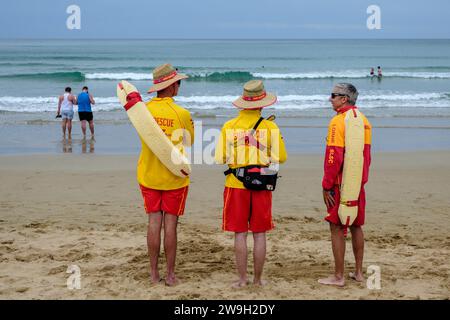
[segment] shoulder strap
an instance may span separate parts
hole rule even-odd
[[[224,171],[224,175],[226,176],[232,173],[233,173],[233,169],[229,168],[227,169],[229,170]]]
[[[254,134],[259,125],[264,119],[263,117],[260,117],[252,129],[251,134],[252,135]]]

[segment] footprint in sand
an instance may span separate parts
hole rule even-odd
[[[16,292],[21,293],[23,293],[29,290],[29,288],[27,287],[20,287],[16,289]]]

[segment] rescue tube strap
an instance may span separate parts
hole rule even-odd
[[[348,201],[343,201],[340,203],[348,207],[353,207],[358,206],[359,202],[358,200],[352,200]]]
[[[137,103],[142,101],[142,99],[139,93],[137,92],[133,92],[127,95],[127,104],[124,105],[125,110],[127,111],[131,108]]]

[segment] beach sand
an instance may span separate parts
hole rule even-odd
[[[292,155],[281,171],[282,176],[274,196],[273,212],[276,228],[268,234],[268,251],[264,274],[269,283],[261,288],[251,286],[237,290],[229,288],[235,279],[233,234],[221,232],[223,177],[221,166],[195,165],[185,214],[179,224],[179,240],[176,271],[181,282],[178,286],[150,285],[146,241],[146,217],[135,176],[137,156],[76,155],[0,156],[0,299],[338,299],[450,299],[450,199],[449,194],[450,152],[374,154],[369,182],[366,187],[367,201],[365,235],[366,241],[364,265],[365,270],[371,265],[379,265],[381,272],[381,290],[373,290],[348,279],[344,288],[325,287],[318,284],[317,279],[332,273],[332,255],[328,225],[323,220],[325,210],[321,195],[322,155]],[[67,290],[68,266],[74,264],[81,268],[81,290]],[[346,272],[352,271],[353,259],[349,235],[346,256]],[[162,253],[161,269],[164,276],[165,260]],[[249,258],[249,271],[251,276],[252,264]],[[254,243],[249,235],[249,248]]]

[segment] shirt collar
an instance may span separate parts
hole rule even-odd
[[[349,110],[352,109],[357,109],[357,106],[347,105],[343,107],[342,107],[338,110],[337,111],[338,114],[344,113]]]
[[[246,116],[261,116],[261,110],[259,109],[252,110],[250,109],[244,109],[239,112],[239,115]]]
[[[172,102],[175,100],[171,97],[165,97],[163,98],[155,97],[150,100],[152,101],[159,101]]]

